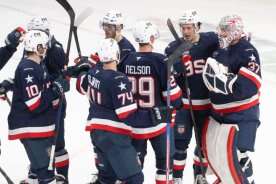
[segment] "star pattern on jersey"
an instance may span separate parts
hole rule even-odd
[[[122,92],[125,88],[126,90],[126,83],[120,82],[120,85],[117,86],[121,89]]]
[[[27,83],[28,85],[28,83],[32,83],[33,81],[33,77],[28,74],[28,75],[25,79]]]
[[[256,58],[253,54],[249,57],[251,61],[256,61]]]

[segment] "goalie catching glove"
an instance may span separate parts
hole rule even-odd
[[[209,91],[226,95],[233,93],[233,85],[237,78],[237,75],[236,75],[232,73],[228,73],[228,68],[222,64],[218,62],[214,59],[212,58],[208,58],[203,72],[203,80],[205,84]]]

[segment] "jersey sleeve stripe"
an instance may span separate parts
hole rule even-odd
[[[54,135],[55,125],[48,125],[50,126],[38,127],[27,127],[10,130],[9,131],[9,140],[12,140],[26,138],[35,138],[50,137]]]
[[[77,90],[80,94],[85,95],[86,93],[86,92],[82,87],[83,80],[86,75],[84,74],[80,76],[80,78],[79,76],[77,80],[76,87]]]
[[[247,78],[253,82],[257,87],[259,89],[261,86],[261,81],[262,81],[260,77],[261,76],[259,76],[253,72],[248,69],[244,67],[242,67],[239,72],[239,74]]]
[[[181,97],[182,93],[180,88],[178,87],[180,86],[176,86],[176,87],[170,90],[170,100],[174,101],[175,100]],[[163,91],[162,94],[164,99],[165,98],[167,97],[167,91]]]
[[[28,107],[30,111],[34,111],[37,107],[39,107],[41,100],[41,91],[38,95],[38,96],[35,97],[25,102],[25,103]]]
[[[119,119],[123,119],[127,118],[130,113],[134,112],[137,108],[137,104],[135,103],[133,104],[132,104],[118,108],[115,110],[116,114],[118,115]]]

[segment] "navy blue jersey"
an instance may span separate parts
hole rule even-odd
[[[44,58],[43,62],[44,62],[51,77],[51,81],[52,80],[56,79],[60,74],[61,76],[61,72],[66,64],[66,56],[62,46],[59,42],[58,43],[54,37],[52,37],[51,40],[51,46],[47,51],[46,57]]]
[[[3,47],[1,47],[0,50],[0,70],[2,69],[7,62],[12,56],[16,50],[17,49],[7,46]]]
[[[211,107],[210,102],[209,96],[209,92],[205,85],[203,81],[202,74],[207,58],[212,56],[212,53],[219,47],[218,39],[217,35],[213,32],[208,32],[204,33],[199,33],[200,37],[198,42],[195,42],[189,52],[191,56],[191,61],[185,62],[186,72],[188,78],[188,82],[191,93],[191,95],[193,110],[206,110]],[[189,104],[185,90],[185,77],[182,72],[175,75],[176,81],[182,90],[183,92],[183,97],[182,101],[185,109],[189,109]],[[174,41],[169,44],[165,50],[165,54],[168,56],[173,53],[174,50],[179,46],[179,42]],[[180,70],[180,71],[184,69],[182,64],[179,60],[174,66],[176,71]]]
[[[137,101],[138,109],[134,116],[132,117],[131,122],[134,128],[133,138],[148,138],[159,135],[165,131],[165,123],[157,124],[153,121],[152,115],[152,111],[153,107],[166,106],[167,88],[167,71],[166,62],[167,58],[163,55],[158,53],[148,52],[133,52],[128,55],[122,60],[118,69],[127,75],[132,84],[132,91],[134,95],[134,99]],[[170,86],[170,95],[171,105],[176,106],[181,106],[181,97],[182,95],[181,90],[175,82],[173,77],[171,77]]]
[[[233,93],[228,95],[219,94],[212,92],[210,94],[211,101],[213,109],[217,112],[222,113],[228,113],[237,112],[248,109],[258,104],[259,104],[259,91],[261,84],[261,75],[260,60],[259,55],[255,47],[249,42],[245,39],[241,39],[237,44],[230,46],[227,50],[221,49],[214,53],[214,57],[218,62],[222,63],[227,66],[230,73],[236,74],[237,78],[232,86]]]
[[[56,111],[54,108],[55,103],[57,98],[50,87],[50,83],[45,65],[35,63],[35,62],[24,57],[19,64],[16,70],[14,80],[14,85],[12,103],[11,108],[8,119],[9,127],[9,139],[36,138],[54,136],[55,125],[54,124],[56,115]]]
[[[124,37],[118,42],[118,44],[120,51],[120,57],[122,60],[125,56],[131,52],[135,52],[136,51],[133,45],[131,44],[129,40]]]
[[[90,103],[89,113],[88,120],[86,128],[87,131],[91,131],[94,129],[99,129],[116,133],[130,135],[132,132],[131,127],[127,120],[130,114],[131,114],[137,109],[137,105],[134,100],[133,95],[131,91],[131,84],[127,77],[122,73],[117,71],[111,70],[99,69],[96,67],[89,70],[87,74],[80,75],[77,81],[77,85],[79,86],[78,91],[88,96]]]

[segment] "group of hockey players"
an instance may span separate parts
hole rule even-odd
[[[187,155],[187,150],[192,137],[193,127],[197,133],[197,144],[195,148],[193,168],[195,184],[206,184],[206,170],[217,176],[216,184],[254,184],[253,169],[249,154],[254,151],[256,132],[259,125],[259,101],[261,81],[261,73],[259,56],[257,50],[249,41],[241,17],[234,15],[222,17],[215,32],[200,32],[201,23],[195,10],[188,10],[179,18],[178,23],[182,36],[179,40],[172,41],[165,49],[164,54],[153,52],[156,40],[160,37],[158,27],[151,21],[137,21],[132,30],[138,50],[122,35],[123,19],[121,12],[108,11],[99,23],[105,34],[105,39],[99,42],[99,49],[89,57],[78,57],[75,61],[75,65],[67,66],[67,58],[62,46],[54,37],[46,17],[35,17],[28,23],[27,30],[18,28],[7,35],[5,47],[0,48],[0,69],[10,59],[20,42],[24,42],[24,52],[13,77],[0,83],[0,94],[4,99],[8,90],[13,92],[11,108],[8,118],[10,140],[19,139],[24,147],[30,162],[28,177],[20,184],[68,184],[69,157],[65,148],[64,131],[64,123],[66,108],[65,93],[70,90],[69,78],[76,78],[76,88],[79,93],[88,97],[90,107],[85,131],[89,131],[95,155],[95,162],[98,172],[92,179],[91,184],[139,184],[146,183],[142,170],[147,152],[147,141],[150,142],[155,154],[156,166],[156,184],[179,184],[186,183],[183,176]],[[183,42],[191,43],[191,47],[184,50],[173,65],[171,77],[168,66],[169,59]],[[54,169],[49,169],[51,154],[54,148]]]

